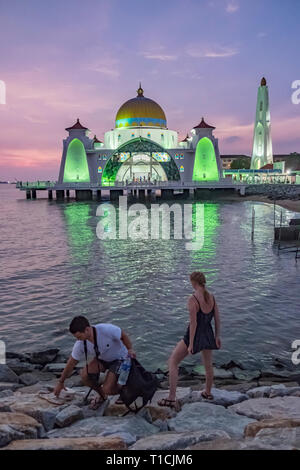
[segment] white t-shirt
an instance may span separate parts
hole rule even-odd
[[[104,323],[98,323],[100,324],[90,326],[95,326],[97,335],[97,340],[99,352],[99,358],[105,361],[110,362],[114,360],[120,359],[124,359],[127,355],[128,350],[124,344],[121,340],[121,328],[112,324]],[[77,340],[74,345],[72,351],[71,355],[75,360],[79,361],[85,358],[84,347],[84,340]],[[95,357],[96,356],[93,343],[87,340],[87,354]]]

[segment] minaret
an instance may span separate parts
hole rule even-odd
[[[268,87],[264,76],[261,80],[261,84],[258,89],[256,115],[254,130],[252,155],[251,164],[251,169],[259,169],[268,163],[273,164],[273,159],[271,133],[270,115],[269,104]]]

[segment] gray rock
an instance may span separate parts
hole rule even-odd
[[[245,382],[234,384],[228,385],[224,385],[223,384],[222,389],[230,391],[238,391],[242,393],[245,393],[252,388],[253,388],[257,387],[257,383],[256,381],[254,382]]]
[[[249,381],[257,379],[259,379],[259,378],[261,374],[259,370],[241,370],[238,368],[234,368],[230,370],[233,372],[234,377],[238,380],[245,381]]]
[[[258,420],[276,418],[291,418],[300,419],[300,397],[288,396],[282,396],[284,397],[266,398],[252,398],[243,402],[230,406],[228,409],[245,416]]]
[[[160,432],[167,432],[168,430],[168,425],[166,420],[165,420],[158,419],[154,421],[153,424],[158,427]]]
[[[28,358],[29,362],[34,364],[38,364],[45,365],[54,361],[59,351],[59,349],[51,349],[43,351],[30,353],[29,352]]]
[[[29,373],[35,370],[37,366],[28,362],[23,362],[19,360],[15,359],[13,360],[11,360],[7,361],[7,364],[10,369],[18,375],[20,375],[24,373]]]
[[[38,378],[32,374],[30,373],[24,373],[19,376],[20,382],[26,386],[30,386],[33,385],[38,382]]]
[[[99,417],[88,418],[79,421],[66,428],[51,430],[48,434],[48,438],[61,437],[86,437],[97,436],[106,431],[114,431],[115,435],[121,432],[128,432],[133,435],[136,435],[138,439],[148,435],[157,433],[160,430],[155,426],[149,423],[143,418],[138,416],[122,417],[101,416]]]
[[[52,364],[47,364],[43,369],[43,371],[50,372],[56,374],[61,374],[61,373],[64,369],[66,367],[66,363],[50,363]],[[74,367],[74,371],[78,371],[80,368],[78,365]]]
[[[0,364],[0,382],[19,383],[19,379],[17,375],[5,364]]]
[[[279,391],[284,394],[287,390],[287,389],[284,384],[279,384],[277,385],[256,387],[247,391],[247,394],[249,398],[258,398],[269,397],[272,392]]]
[[[170,419],[168,422],[169,429],[177,432],[190,431],[214,431],[218,430],[227,432],[232,437],[243,437],[244,429],[249,423],[255,421],[252,419],[240,416],[229,408],[224,408],[223,406],[210,403],[198,402],[199,403],[185,404],[176,417]]]
[[[10,397],[8,396],[13,396],[13,391],[11,389],[8,389],[0,391],[0,399],[3,398]]]
[[[7,390],[15,391],[23,386],[21,385],[23,384],[8,382],[0,382],[0,392]]]
[[[0,415],[0,447],[7,445],[11,441],[17,439],[34,439],[38,438],[42,436],[42,429],[40,424],[34,419],[28,416],[21,413],[3,412]]]
[[[24,361],[24,362],[28,361],[28,354],[24,354],[12,352],[7,351],[6,354],[6,358],[7,360],[11,359],[15,359],[20,361]]]
[[[271,390],[269,397],[272,398],[279,396],[295,396],[299,397],[300,395],[300,388],[299,386],[296,386],[292,387],[286,387],[285,389]]]
[[[227,370],[219,368],[213,367],[214,378],[216,379],[220,379],[233,378],[233,373],[231,370]],[[201,377],[205,377],[205,368],[203,365],[199,365],[193,368],[193,372]]]
[[[263,429],[259,431],[253,440],[254,443],[260,442],[266,449],[271,446],[279,450],[300,450],[300,427],[293,428],[269,428]]]
[[[161,433],[138,440],[134,445],[130,447],[130,450],[177,450],[184,449],[188,446],[193,445],[199,442],[207,441],[218,438],[225,438],[229,439],[229,436],[226,432],[218,430],[216,431],[206,431],[202,431],[186,432],[176,433],[178,432],[171,432]]]
[[[19,377],[20,381],[26,386],[30,386],[35,384],[41,381],[41,382],[46,381],[50,381],[54,379],[56,380],[56,376],[53,374],[49,372],[39,371],[40,370],[35,370],[34,372],[21,374]],[[67,386],[67,381],[66,384]]]
[[[65,408],[56,415],[55,423],[58,427],[62,428],[70,425],[78,420],[82,419],[83,417],[83,413],[80,407],[74,405],[70,405]]]
[[[209,402],[218,405],[221,405],[226,407],[243,401],[248,399],[248,397],[245,393],[241,393],[237,391],[230,391],[216,388],[212,388],[210,393],[214,396],[213,400],[209,400]],[[193,391],[188,399],[187,403],[202,402],[208,402],[205,398],[203,398],[200,391]]]
[[[24,438],[24,434],[14,429],[8,425],[0,425],[0,448],[5,446],[11,442],[13,440],[19,439],[23,439]]]

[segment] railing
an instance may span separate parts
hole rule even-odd
[[[42,181],[28,182],[18,181],[16,184],[16,188],[23,189],[46,189],[49,187],[53,187],[58,183],[51,181]]]

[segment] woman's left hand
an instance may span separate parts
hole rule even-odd
[[[193,354],[193,350],[192,346],[189,346],[188,348],[188,352],[189,354]]]
[[[221,347],[221,340],[219,336],[217,336],[216,339],[216,344],[219,350]]]

